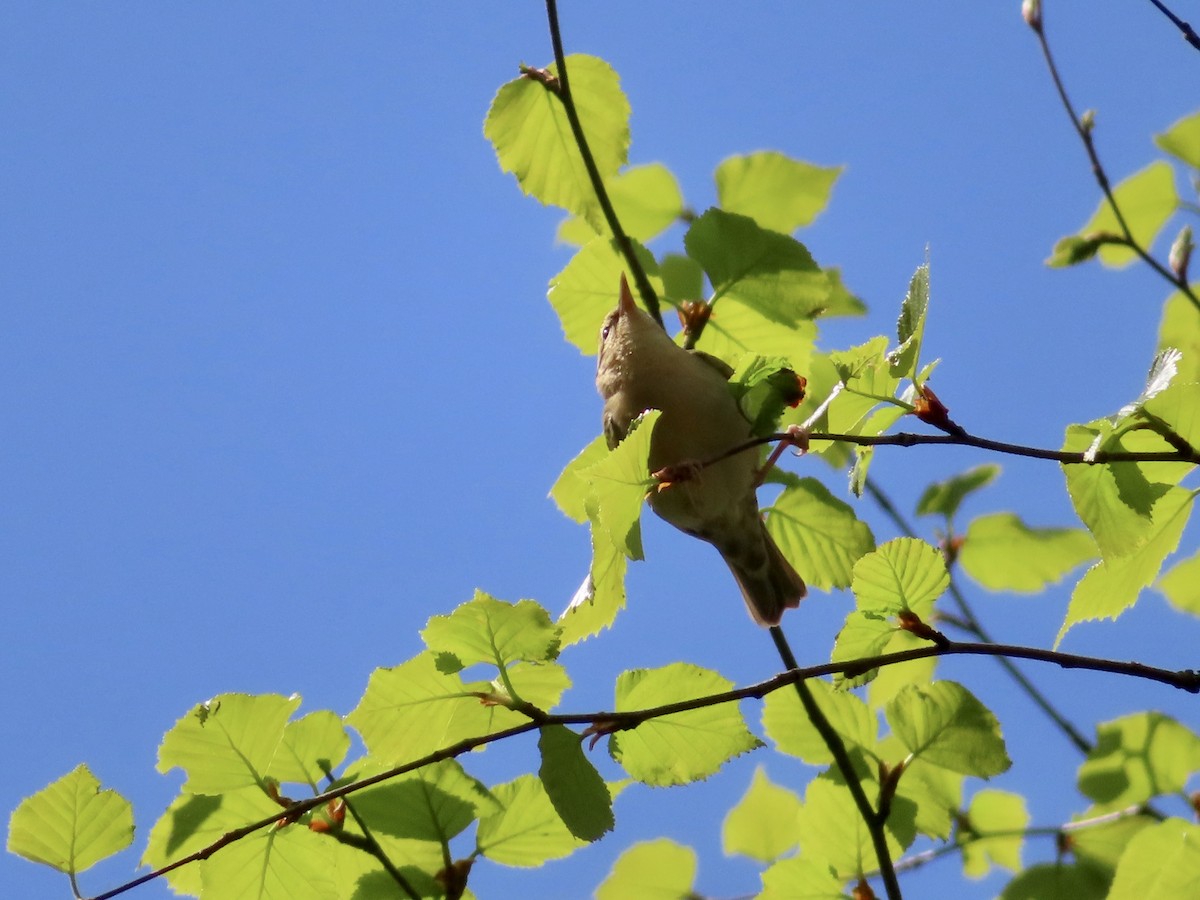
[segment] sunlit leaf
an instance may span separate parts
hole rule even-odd
[[[603,226],[603,217],[559,97],[538,81],[522,76],[504,85],[493,100],[485,120],[484,133],[495,149],[501,169],[514,174],[522,191],[545,204],[559,206],[588,219],[598,232]],[[626,161],[629,142],[629,103],[622,92],[616,72],[603,59],[574,53],[565,57],[572,95],[589,146],[601,178],[613,176]],[[557,66],[549,65],[549,74],[557,75]]]
[[[891,615],[907,610],[915,612],[923,619],[927,617],[933,603],[945,590],[949,582],[949,577],[942,554],[928,543],[912,538],[901,538],[892,540],[858,560],[854,565],[852,586],[859,611]]]
[[[560,817],[574,836],[584,841],[595,841],[613,828],[612,798],[604,781],[584,752],[580,735],[563,726],[547,726],[541,730],[539,737],[539,750],[541,757],[539,775],[547,794]]]
[[[968,877],[976,879],[986,876],[994,864],[1015,873],[1022,869],[1023,832],[1030,823],[1024,797],[1018,794],[992,789],[983,789],[975,794],[967,811],[967,820],[970,824],[970,835],[999,835],[971,840],[962,839],[963,870]]]
[[[943,481],[930,484],[922,494],[916,508],[917,515],[940,515],[949,521],[953,519],[964,499],[972,493],[992,483],[999,475],[1001,470],[999,466],[993,463],[980,465]]]
[[[1176,210],[1179,199],[1175,189],[1173,171],[1169,164],[1159,159],[1117,184],[1113,190],[1113,196],[1135,241],[1144,248],[1150,248],[1165,223]],[[1103,198],[1095,213],[1079,232],[1083,237],[1096,233],[1122,234],[1121,228],[1107,200]],[[1127,246],[1109,243],[1099,247],[1098,254],[1101,262],[1110,267],[1121,268],[1137,259],[1136,253]]]
[[[964,570],[976,581],[990,590],[1035,593],[1060,580],[1071,570],[1098,555],[1095,542],[1086,531],[1076,528],[1029,528],[1013,513],[997,513],[977,518],[970,523],[964,538],[958,559]]]
[[[1200,307],[1182,292],[1174,292],[1164,305],[1158,332],[1158,349],[1174,348],[1180,351],[1179,371],[1177,377],[1184,382],[1200,381]]]
[[[1096,744],[1080,767],[1078,777],[1080,791],[1094,801],[1098,812],[1115,810],[1145,802],[1157,796],[1181,791],[1191,775],[1200,769],[1200,737],[1177,721],[1157,712],[1141,712],[1098,725]]]
[[[842,891],[842,881],[827,863],[801,856],[794,856],[775,861],[762,875],[763,890],[756,896],[756,900],[845,900],[849,895]]]
[[[630,559],[643,559],[639,521],[644,497],[655,483],[647,470],[653,429],[662,412],[658,410],[647,410],[632,423],[626,435],[617,447],[582,473],[591,488],[591,496],[595,501],[596,523],[609,540]]]
[[[847,788],[824,777],[818,777],[809,782],[802,806],[797,816],[797,836],[804,857],[833,868],[841,879],[856,878],[863,873],[876,871],[878,865],[869,831]],[[893,833],[891,818],[885,832],[893,858],[898,858],[904,844]]]
[[[695,851],[664,838],[632,845],[619,856],[608,875],[595,891],[595,900],[627,900],[635,897],[639,900],[677,900],[691,896],[697,864]]]
[[[776,151],[762,151],[728,158],[718,165],[715,174],[719,206],[725,211],[751,217],[762,227],[787,234],[812,222],[828,203],[833,186],[844,167],[822,167],[788,157]]]
[[[611,626],[617,614],[625,607],[626,599],[624,579],[628,559],[602,531],[600,526],[593,524],[590,529],[592,560],[588,575],[567,609],[559,618],[562,646],[566,647],[590,637]]]
[[[1200,551],[1177,563],[1161,577],[1156,587],[1166,596],[1169,603],[1178,610],[1200,616]]]
[[[1195,169],[1200,169],[1200,111],[1184,117],[1177,121],[1165,132],[1154,136],[1154,142],[1159,148],[1181,160]]]
[[[610,739],[610,753],[632,777],[651,785],[682,784],[708,777],[729,760],[761,744],[747,728],[737,704],[725,703],[651,719],[634,729],[617,732]],[[683,663],[674,663],[655,670],[642,669],[623,672],[617,681],[615,708],[621,712],[659,706],[731,690],[732,683],[714,672]]]
[[[484,785],[468,774],[456,760],[444,760],[387,781],[381,784],[356,793],[353,799],[355,812],[375,831],[402,838],[427,841],[444,842],[465,830],[479,817],[497,812],[500,806]]]
[[[232,843],[205,861],[200,869],[204,897],[245,898],[249,900],[266,900],[277,897],[302,897],[314,900],[338,900],[342,893],[335,877],[338,844],[303,827],[264,829]]]
[[[1200,886],[1200,826],[1177,818],[1171,818],[1161,823],[1147,827],[1132,838],[1117,867],[1108,900],[1145,900],[1150,897],[1163,898],[1179,898],[1195,896]]]
[[[750,785],[739,801],[728,812],[722,825],[722,849],[726,855],[740,854],[763,862],[771,862],[796,847],[795,818],[801,804],[800,798],[793,792],[771,782],[760,765],[755,771]]]
[[[500,810],[482,818],[477,831],[477,845],[481,854],[500,864],[521,867],[537,867],[550,860],[566,857],[588,843],[574,836],[555,809],[541,779],[532,775],[522,775],[510,782],[493,787],[491,792],[500,805]]]
[[[886,707],[887,719],[893,730],[910,752],[922,758],[925,762],[968,775],[987,778],[1005,771],[1011,766],[996,717],[963,686],[951,681],[940,681],[926,687],[914,686],[897,694]]]
[[[899,378],[913,378],[918,369],[929,299],[929,262],[919,266],[911,279],[907,294],[903,302],[897,325],[898,346],[889,355],[891,376]]]
[[[832,753],[810,719],[795,692],[791,690],[777,690],[766,697],[763,707],[763,729],[780,752],[795,756],[813,765],[821,765],[833,762]],[[874,747],[878,728],[875,715],[860,698],[846,691],[836,690],[827,681],[811,679],[806,682],[818,707],[834,730],[848,746],[864,748],[869,751]]]
[[[683,198],[674,175],[661,162],[631,167],[605,180],[605,188],[623,229],[628,236],[640,242],[650,241],[679,219],[683,211]],[[609,232],[606,221],[601,220],[602,229],[598,232],[586,219],[575,217],[560,223],[557,234],[558,240],[581,246],[600,234],[606,236]]]
[[[428,648],[441,657],[452,656],[458,670],[480,662],[501,667],[517,661],[549,661],[557,657],[559,646],[557,630],[545,609],[532,600],[522,600],[515,604],[502,601],[477,590],[472,600],[460,605],[450,614],[431,617],[421,635]],[[440,657],[441,669],[447,670],[446,661]]]
[[[80,765],[71,772],[21,802],[11,815],[6,846],[9,852],[73,875],[122,850],[132,844],[134,828],[132,805],[113,789],[100,789],[100,783],[85,765]]]
[[[315,787],[334,769],[341,763],[349,749],[350,740],[340,716],[328,710],[320,710],[287,723],[279,750],[271,761],[267,775],[281,782],[303,782]]]
[[[604,436],[600,434],[581,450],[562,471],[550,491],[550,496],[561,511],[568,517],[579,523],[587,521],[588,517],[586,508],[589,486],[582,473],[609,453]]]
[[[594,238],[576,253],[562,270],[550,280],[548,299],[559,318],[565,339],[589,357],[597,353],[600,330],[605,317],[618,303],[620,278],[624,274],[633,282],[624,257],[609,238]],[[648,250],[635,243],[634,252],[658,294],[662,296],[662,286],[657,273],[657,265]]]
[[[851,583],[852,571],[856,562],[875,548],[874,539],[867,524],[859,520],[850,506],[832,495],[825,486],[814,478],[790,479],[787,486],[771,506],[767,515],[767,528],[788,559],[810,585],[825,590],[848,587]]]

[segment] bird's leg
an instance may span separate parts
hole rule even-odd
[[[661,492],[676,483],[695,480],[699,481],[704,464],[698,460],[686,460],[666,466],[650,474],[659,481],[656,490]]]
[[[784,438],[780,440],[758,472],[755,481],[755,488],[759,487],[784,451],[790,447],[798,447],[798,456],[807,453],[809,445],[808,428],[793,424],[787,427]]]

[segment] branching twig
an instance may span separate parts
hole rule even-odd
[[[228,832],[212,843],[176,861],[91,899],[108,900],[190,863],[205,860],[228,845],[262,829],[279,825],[283,817],[292,822],[322,805],[427,766],[462,755],[477,748],[525,734],[548,725],[599,725],[604,733],[632,729],[650,720],[684,712],[747,699],[759,699],[777,690],[813,678],[836,674],[853,674],[923,658],[959,655],[1023,658],[1055,664],[1063,668],[1105,672],[1150,680],[1193,693],[1200,693],[1200,671],[1188,670],[1174,671],[1140,664],[1012,645],[946,641],[943,645],[917,648],[866,658],[791,669],[764,681],[746,687],[641,710],[576,714],[551,714],[490,734],[469,738],[373,776],[332,789],[289,806],[285,815],[277,813]],[[285,827],[303,827],[296,823]]]
[[[615,212],[587,142],[570,89],[569,79],[559,24],[556,0],[546,0],[547,16],[559,82],[559,89],[556,93],[563,105],[574,139],[579,150],[590,181],[611,232],[628,266],[649,314],[661,325],[662,321],[658,298],[643,267],[635,254],[632,242],[624,230]]]
[[[1027,16],[1026,20],[1036,35],[1044,58],[1059,97],[1088,156],[1094,176],[1121,230],[1126,245],[1146,264],[1188,298],[1196,309],[1200,312],[1200,299],[1186,280],[1153,257],[1138,241],[1132,233],[1112,191],[1111,184],[1096,150],[1090,121],[1085,121],[1076,111],[1067,93],[1046,38],[1042,14],[1039,8],[1035,16]],[[1156,3],[1165,12],[1165,8]]]

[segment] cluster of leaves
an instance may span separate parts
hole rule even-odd
[[[144,857],[180,893],[225,897],[404,898],[467,895],[476,862],[532,867],[568,855],[614,828],[613,798],[629,783],[680,785],[710,776],[735,757],[765,745],[819,769],[802,793],[771,782],[761,769],[722,826],[726,850],[764,863],[762,897],[839,898],[853,884],[861,895],[880,863],[877,844],[851,788],[862,788],[880,818],[891,857],[912,850],[918,840],[961,851],[964,874],[975,878],[997,865],[1017,872],[1006,897],[1180,895],[1200,876],[1199,827],[1149,808],[1155,798],[1178,798],[1200,763],[1200,737],[1168,717],[1143,712],[1103,725],[1077,777],[1084,806],[1077,822],[1053,828],[1067,857],[1060,864],[1022,868],[1022,847],[1031,831],[1023,797],[993,788],[967,793],[968,778],[991,778],[1011,765],[998,720],[963,684],[937,678],[935,657],[882,667],[880,654],[924,647],[955,564],[987,590],[1037,592],[1095,560],[1077,586],[1062,631],[1084,619],[1115,615],[1132,604],[1177,546],[1195,494],[1179,485],[1191,464],[1131,461],[1066,467],[1066,485],[1084,528],[1032,528],[1010,512],[982,516],[959,532],[954,521],[964,497],[994,481],[998,467],[984,466],[929,487],[917,510],[944,525],[941,548],[909,537],[883,543],[819,480],[780,472],[766,522],[781,549],[818,589],[850,588],[856,601],[832,650],[834,679],[806,681],[814,703],[850,760],[847,768],[784,678],[740,693],[720,673],[688,664],[625,672],[616,681],[612,712],[570,716],[556,711],[570,680],[563,658],[573,645],[608,628],[623,605],[626,561],[642,557],[639,517],[651,480],[646,463],[656,413],[650,411],[613,453],[595,440],[567,466],[552,492],[563,513],[590,526],[594,563],[571,611],[558,622],[532,600],[509,604],[481,593],[424,629],[425,652],[398,666],[375,670],[358,705],[345,718],[323,710],[293,720],[299,698],[226,694],[190,710],[163,739],[158,768],[187,773],[180,795],[151,831]],[[558,236],[580,248],[549,289],[567,339],[588,354],[632,258],[657,299],[683,312],[680,341],[726,360],[758,433],[798,422],[845,439],[879,437],[908,415],[953,434],[953,425],[926,383],[935,363],[922,361],[929,267],[918,267],[904,299],[894,342],[881,336],[840,352],[822,353],[814,344],[821,318],[862,312],[835,269],[819,266],[793,234],[823,210],[839,172],[769,153],[732,157],[716,169],[718,206],[695,215],[664,165],[627,167],[629,105],[611,68],[600,59],[575,55],[568,60],[571,90],[598,173],[631,242],[616,237],[568,126],[556,69],[532,70],[499,90],[484,125],[501,164],[528,194],[570,213]],[[1110,418],[1068,428],[1064,449],[1091,454],[1199,447],[1200,314],[1183,294],[1168,301],[1162,341],[1183,350],[1161,353],[1142,396]],[[10,823],[8,849],[74,875],[133,840],[130,805],[81,767],[22,803]],[[694,890],[695,853],[666,840],[636,845],[620,857],[596,896],[686,895]],[[538,733],[539,769],[489,786],[469,772],[469,750],[532,731]],[[873,449],[842,440],[813,451],[835,467],[848,466],[853,493],[865,486]],[[1179,607],[1200,612],[1196,556],[1170,571],[1159,585]],[[795,410],[777,401],[779,372],[803,372],[809,394]],[[584,747],[603,739],[625,780],[607,783]],[[643,244],[683,221],[683,253],[652,254]],[[760,737],[738,702],[762,696]],[[351,729],[361,738],[362,753],[350,760]],[[1096,239],[1101,258],[1116,245]]]

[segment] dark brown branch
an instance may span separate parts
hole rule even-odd
[[[1073,127],[1080,139],[1088,156],[1093,174],[1125,238],[1127,245],[1146,264],[1189,299],[1195,308],[1200,312],[1200,300],[1187,281],[1154,258],[1134,237],[1114,196],[1108,176],[1099,158],[1092,135],[1093,127],[1091,121],[1085,121],[1076,111],[1067,93],[1046,38],[1042,15],[1040,8],[1035,19],[1027,21],[1036,35],[1044,58],[1061,102],[1069,117]]]
[[[659,324],[663,324],[658,297],[634,251],[633,244],[621,225],[607,192],[586,139],[571,92],[559,23],[556,0],[546,0],[548,22],[558,76],[558,89],[552,92],[561,100],[575,141],[589,178],[610,230],[630,270],[648,312]]]
[[[1181,33],[1186,42],[1195,49],[1200,50],[1200,38],[1190,24],[1181,19],[1177,16],[1159,0],[1149,0],[1159,11],[1163,13]]]
[[[759,699],[777,690],[813,678],[836,674],[853,675],[877,668],[930,657],[964,655],[1023,658],[1054,664],[1067,669],[1082,669],[1139,678],[1194,693],[1200,693],[1200,670],[1174,671],[1146,665],[1012,645],[950,642],[943,646],[922,647],[866,658],[792,669],[747,687],[640,710],[578,714],[552,714],[490,734],[469,738],[373,776],[335,788],[289,806],[285,816],[292,822],[322,805],[443,760],[455,758],[477,748],[534,731],[545,725],[602,725],[604,732],[632,729],[648,721],[674,714],[747,699]],[[107,900],[191,863],[207,859],[221,849],[257,831],[277,825],[283,817],[278,813],[230,831],[200,850],[91,899]],[[297,823],[286,827],[303,827]]]

